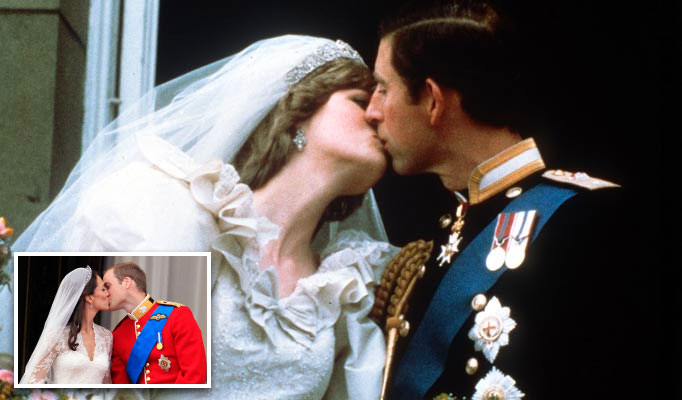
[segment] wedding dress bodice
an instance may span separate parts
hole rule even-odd
[[[218,275],[212,294],[213,313],[213,392],[230,393],[226,398],[243,399],[263,398],[292,399],[312,399],[331,398],[348,399],[377,398],[384,358],[384,340],[381,330],[366,317],[372,305],[373,284],[392,251],[386,243],[373,242],[361,232],[345,231],[339,235],[332,248],[327,249],[319,269],[316,273],[299,281],[293,293],[284,299],[277,299],[277,274],[273,268],[259,270],[252,257],[256,252],[256,246],[248,247],[242,255],[243,263],[222,268]],[[207,393],[207,397],[220,398],[214,394]]]
[[[110,363],[113,340],[112,332],[94,323],[95,347],[92,361],[83,343],[81,334],[79,332],[76,340],[77,346],[76,350],[71,350],[68,345],[69,328],[65,328],[62,332],[56,334],[51,342],[52,348],[44,359],[40,361],[32,372],[27,383],[40,383],[50,380],[45,383],[74,384],[90,384],[111,383],[110,372]],[[47,379],[49,370],[51,369],[51,379]]]
[[[150,163],[136,163],[94,186],[79,211],[82,215],[80,225],[84,233],[102,226],[100,221],[116,221],[116,229],[106,233],[89,232],[90,243],[98,250],[212,251],[212,307],[211,390],[176,390],[159,392],[160,398],[279,399],[378,399],[385,356],[385,344],[382,330],[367,317],[374,300],[373,294],[384,267],[398,250],[388,243],[376,241],[360,231],[344,231],[336,233],[321,250],[319,269],[313,274],[299,280],[291,295],[278,299],[278,276],[274,266],[263,267],[259,265],[261,249],[278,235],[279,228],[252,209],[252,191],[240,179],[233,167],[217,161],[200,166],[175,149],[156,143],[143,149]]]

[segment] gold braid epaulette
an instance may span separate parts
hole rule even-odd
[[[424,274],[426,269],[425,264],[430,258],[433,247],[433,241],[418,240],[408,244],[390,261],[382,275],[380,283],[375,292],[375,302],[369,317],[385,330],[387,337],[386,357],[381,390],[380,400],[385,399],[387,386],[396,346],[399,335],[405,337],[409,332],[409,323],[404,318],[408,305],[408,301],[416,283]]]
[[[169,305],[177,307],[183,307],[184,305],[180,303],[167,301],[163,300],[157,300],[156,303],[164,305]]]

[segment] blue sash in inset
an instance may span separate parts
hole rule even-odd
[[[451,342],[471,313],[471,300],[476,294],[483,293],[490,289],[507,268],[492,272],[486,268],[485,263],[496,223],[495,218],[457,257],[441,281],[425,313],[424,317],[407,348],[394,375],[390,400],[400,399],[409,400],[422,399],[444,370]],[[531,240],[535,239],[545,224],[561,204],[576,194],[576,190],[543,184],[539,184],[508,204],[502,212],[506,213],[537,209],[537,218]]]
[[[155,314],[162,314],[166,317],[155,320],[150,318],[146,323],[140,334],[137,338],[131,350],[126,367],[126,371],[131,383],[136,383],[143,368],[157,340],[157,334],[161,332],[174,308],[173,306],[167,305],[159,305],[154,311]]]

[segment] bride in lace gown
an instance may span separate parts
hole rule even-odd
[[[52,305],[41,336],[30,358],[20,384],[40,384],[44,383],[65,384],[88,384],[111,383],[110,372],[110,362],[113,340],[111,332],[92,322],[99,310],[108,310],[108,294],[101,278],[88,267],[75,269],[65,276],[60,285]]]
[[[356,51],[343,42],[304,36],[289,35],[258,42],[239,53],[160,86],[101,133],[82,158],[61,195],[16,244],[19,248],[42,249],[133,251],[212,251],[212,307],[211,390],[168,390],[159,392],[160,397],[240,399],[377,399],[385,355],[383,331],[368,318],[382,270],[397,250],[388,242],[370,189],[384,173],[387,163],[382,143],[363,115],[374,83],[371,73]]]

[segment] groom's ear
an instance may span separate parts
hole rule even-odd
[[[131,278],[126,276],[123,280],[124,287],[127,289],[129,289],[132,283],[132,279]]]
[[[425,81],[425,88],[424,93],[426,110],[429,116],[430,122],[432,126],[437,125],[442,119],[445,108],[445,102],[443,90],[440,85],[431,78],[427,78]]]

